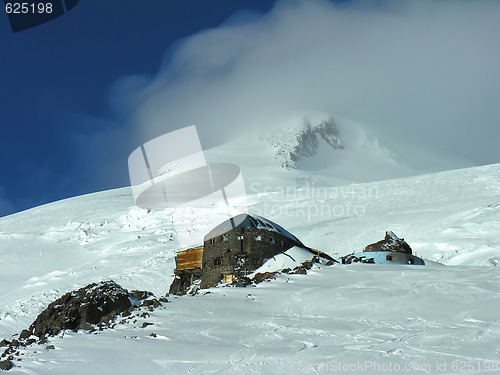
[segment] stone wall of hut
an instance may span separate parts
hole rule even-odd
[[[216,285],[222,281],[230,282],[232,279],[242,277],[258,268],[268,259],[292,247],[300,244],[280,233],[251,227],[243,228],[239,227],[231,230],[219,236],[209,239],[204,242],[202,275],[201,288],[208,288]]]

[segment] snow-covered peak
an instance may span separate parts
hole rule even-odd
[[[264,133],[253,132],[246,129],[221,145],[204,151],[208,162],[230,162],[240,166],[247,187],[256,182],[266,186],[296,186],[297,181],[308,181],[318,186],[342,185],[400,178],[453,169],[470,167],[474,165],[450,152],[434,148],[427,140],[411,139],[393,129],[389,131],[379,124],[367,124],[362,122],[324,114],[311,116],[306,113],[301,116],[297,116],[279,121],[274,119],[267,124],[255,124],[255,130],[264,127],[270,130]]]
[[[333,118],[329,117],[318,122],[312,122],[309,118],[304,118],[302,125],[295,128],[286,127],[277,129],[271,132],[264,137],[267,142],[275,149],[275,158],[279,160],[281,166],[286,169],[291,169],[296,168],[298,161],[305,157],[313,157],[318,151],[319,143],[324,141],[328,145],[336,150],[344,148],[340,135]]]

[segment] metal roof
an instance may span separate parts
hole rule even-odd
[[[303,246],[302,242],[296,237],[279,225],[263,217],[257,215],[241,214],[228,219],[217,226],[204,237],[204,242],[210,239],[221,235],[235,228],[256,228],[279,233],[289,238]]]

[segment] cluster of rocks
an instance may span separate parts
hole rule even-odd
[[[91,333],[95,331],[101,331],[107,328],[113,328],[116,324],[125,323],[131,320],[135,323],[138,318],[145,318],[149,316],[148,311],[152,311],[163,303],[169,301],[164,297],[157,300],[151,292],[134,290],[129,292],[113,281],[106,281],[98,283],[93,283],[75,291],[71,291],[54,301],[43,311],[38,316],[28,329],[23,330],[17,337],[10,341],[4,339],[0,342],[0,346],[6,347],[0,358],[0,369],[8,370],[14,366],[14,360],[19,359],[20,353],[19,348],[28,346],[37,343],[42,345],[47,343],[47,337],[54,336],[65,330],[77,331],[85,330]],[[54,349],[53,345],[47,345],[46,350]],[[153,324],[144,322],[143,327]]]
[[[297,266],[292,269],[290,268],[286,268],[279,271],[270,272],[266,272],[256,273],[252,278],[244,277],[240,278],[236,280],[230,285],[238,287],[245,287],[249,285],[255,285],[260,283],[264,281],[270,281],[276,279],[278,274],[307,274],[307,271],[312,268],[313,264],[317,263],[320,264],[320,260],[316,255],[310,260],[304,262]],[[333,261],[330,260],[323,264],[329,266],[333,265]]]

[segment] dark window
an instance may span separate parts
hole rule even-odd
[[[228,236],[225,234],[224,233],[221,237],[221,241],[228,241]]]
[[[237,240],[243,240],[244,238],[244,236],[242,235],[237,235]]]
[[[218,258],[214,260],[214,266],[221,266],[222,264],[222,260]]]
[[[386,255],[386,260],[388,261],[392,261],[392,255]]]
[[[273,244],[275,243],[275,241],[273,237],[270,237],[269,240],[270,243]]]

